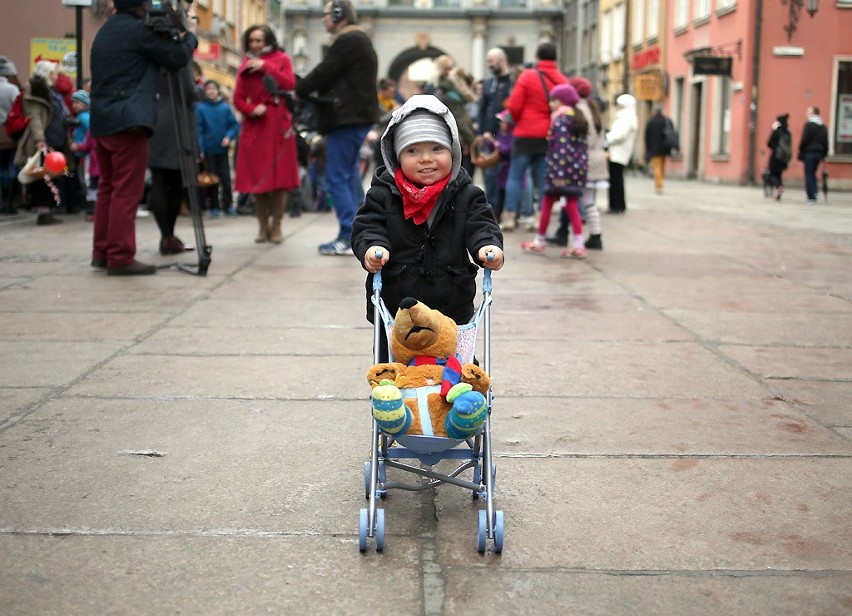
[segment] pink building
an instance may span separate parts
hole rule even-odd
[[[682,152],[670,165],[672,175],[726,183],[746,183],[753,178],[758,181],[770,155],[766,145],[774,119],[780,114],[789,113],[794,146],[798,146],[807,107],[818,106],[829,131],[830,150],[827,167],[833,188],[852,189],[852,36],[852,0],[823,0],[813,18],[808,16],[806,3],[796,24],[795,7],[802,7],[798,0],[717,0],[676,0],[670,0],[666,66],[669,82],[667,111],[680,131]],[[803,165],[793,160],[784,177],[786,185],[802,184]]]

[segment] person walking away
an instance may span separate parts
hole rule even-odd
[[[644,137],[645,141],[646,154],[650,158],[650,162],[653,172],[656,194],[662,194],[666,159],[671,153],[671,147],[667,142],[666,133],[671,121],[664,114],[661,106],[657,106],[646,124]]]
[[[92,266],[98,269],[106,268],[108,275],[150,275],[156,272],[155,266],[136,261],[135,223],[137,206],[143,193],[148,156],[148,143],[157,118],[157,104],[156,93],[160,67],[175,71],[190,63],[197,41],[193,33],[183,32],[173,38],[164,37],[145,26],[146,5],[144,0],[113,0],[116,12],[97,32],[91,48],[92,101],[91,114],[91,134],[97,141],[97,154],[101,173],[95,212]]]
[[[372,322],[372,278],[377,271],[383,270],[382,298],[393,315],[405,297],[414,297],[463,325],[473,317],[477,272],[480,266],[499,271],[504,261],[502,233],[482,190],[473,183],[469,175],[461,166],[461,145],[454,117],[446,105],[433,95],[414,95],[397,111],[382,138],[382,150],[385,166],[379,168],[353,224],[352,244],[355,255],[366,271],[367,319]],[[387,361],[387,340],[381,327],[380,361]]]
[[[624,181],[624,169],[629,164],[632,157],[637,133],[636,100],[632,95],[622,94],[616,98],[614,119],[610,130],[606,133],[609,161],[608,168],[610,177],[609,196],[609,214],[624,214],[626,210],[626,203]]]
[[[489,50],[486,55],[486,63],[491,76],[483,83],[482,94],[479,100],[477,130],[478,134],[483,136],[487,139],[498,136],[500,128],[500,120],[496,117],[504,108],[504,104],[510,93],[512,86],[511,73],[505,51],[498,46]],[[501,165],[496,165],[483,170],[486,197],[489,203],[496,208],[499,200],[499,178],[501,171]]]
[[[816,173],[820,164],[826,157],[828,153],[828,131],[819,113],[819,108],[815,106],[807,107],[806,114],[807,119],[804,125],[798,151],[798,159],[804,163],[805,189],[808,203],[816,203],[818,195],[818,187]]]
[[[236,167],[236,191],[254,194],[255,212],[259,225],[256,243],[270,242],[279,243],[283,240],[281,225],[288,193],[299,186],[298,156],[292,116],[283,97],[269,92],[263,80],[273,80],[279,91],[291,90],[297,85],[290,56],[280,49],[275,35],[268,25],[252,25],[243,34],[243,44],[246,54],[238,71],[234,99],[235,107],[244,115]]]
[[[233,205],[233,197],[229,159],[230,144],[236,139],[239,133],[239,124],[230,106],[222,97],[219,83],[214,80],[209,80],[204,83],[204,98],[195,108],[201,159],[206,170],[217,175],[220,179],[220,184],[208,187],[206,193],[211,205],[210,213],[211,217],[216,217],[223,211],[230,216],[236,216],[237,212]],[[221,202],[219,191],[221,186]]]
[[[20,92],[16,66],[5,56],[0,56],[0,214],[16,214],[13,201],[18,188],[17,171],[14,161],[17,142],[7,132],[4,125],[11,110]]]
[[[792,137],[788,124],[789,120],[789,114],[778,115],[772,126],[772,131],[767,143],[770,153],[768,164],[768,180],[773,189],[773,197],[776,201],[780,200],[784,189],[782,175],[787,168],[793,152]]]
[[[556,46],[552,43],[541,43],[536,50],[537,63],[535,67],[526,69],[520,73],[505,105],[515,122],[513,150],[506,190],[503,214],[509,218],[503,221],[502,228],[511,232],[516,226],[516,215],[520,201],[524,176],[528,170],[532,170],[532,179],[539,196],[543,195],[545,173],[546,169],[547,135],[550,128],[550,108],[549,91],[556,85],[567,83],[567,77],[559,71],[556,65]]]
[[[25,94],[23,101],[23,111],[29,122],[18,144],[14,161],[17,167],[23,167],[29,158],[39,151],[55,150],[70,155],[68,147],[68,134],[65,122],[68,112],[60,95],[54,90],[53,86],[58,75],[58,64],[43,60],[37,62],[29,83],[29,90]],[[40,179],[26,185],[32,207],[37,212],[36,225],[50,225],[63,222],[52,214],[56,207],[60,205],[59,188],[56,184],[61,178],[49,181]]]
[[[574,247],[561,253],[563,257],[585,258],[586,252],[578,202],[586,183],[588,163],[587,143],[588,123],[584,115],[574,109],[580,98],[573,86],[566,83],[553,87],[549,94],[553,111],[548,139],[545,185],[537,234],[532,241],[523,242],[521,246],[526,252],[543,253],[547,245],[545,239],[554,203],[561,198],[566,198],[566,208],[574,232]]]
[[[352,221],[362,200],[363,191],[359,170],[359,155],[361,146],[369,130],[378,119],[378,100],[375,86],[378,76],[378,58],[369,37],[358,25],[356,12],[351,0],[333,0],[325,4],[322,19],[322,23],[332,38],[323,60],[298,83],[295,91],[298,97],[305,99],[314,93],[330,102],[320,106],[319,132],[326,137],[325,185],[333,203],[339,226],[337,237],[332,241],[319,245],[318,250],[321,255],[342,255],[351,254]]]

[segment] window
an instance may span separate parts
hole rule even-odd
[[[644,31],[645,9],[643,0],[633,0],[633,4],[631,8],[632,16],[632,23],[631,42],[635,45],[641,44],[644,39]]]
[[[717,0],[717,13],[724,14],[728,12],[733,9],[736,5],[736,0]]]
[[[607,65],[612,59],[612,30],[613,10],[606,10],[603,14],[600,36],[601,62]]]
[[[834,127],[832,135],[833,146],[832,150],[834,155],[845,156],[852,156],[852,58],[836,59],[836,80],[837,86],[835,104],[835,115],[834,122],[827,122]]]
[[[660,7],[660,0],[647,0],[647,19],[646,26],[648,39],[655,39],[659,37]]]
[[[674,89],[672,113],[673,113],[672,120],[678,132],[682,134],[684,104],[685,104],[684,94],[685,82],[684,77],[679,77],[674,80]]]
[[[716,91],[716,103],[715,107],[717,112],[714,122],[715,143],[714,154],[723,155],[729,154],[729,149],[731,125],[731,89],[729,77],[717,77],[714,90]]]
[[[689,0],[675,0],[675,5],[674,26],[676,29],[685,27],[688,25],[689,15]]]
[[[695,0],[695,9],[694,20],[697,21],[710,16],[710,0]]]
[[[613,15],[612,48],[612,55],[613,59],[618,60],[622,58],[624,52],[625,40],[625,4],[622,3],[614,7]]]
[[[526,8],[527,3],[526,0],[500,0],[500,8]]]

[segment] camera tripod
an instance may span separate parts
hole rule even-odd
[[[177,71],[169,71],[168,79],[171,108],[175,123],[177,146],[179,151],[180,169],[183,186],[187,192],[194,232],[198,261],[196,266],[179,263],[168,265],[163,267],[174,267],[184,272],[200,276],[206,276],[211,259],[212,246],[207,245],[203,226],[202,213],[198,190],[197,178],[199,171],[198,162],[198,143],[193,130],[195,118],[187,104],[187,91],[180,73],[185,67]]]

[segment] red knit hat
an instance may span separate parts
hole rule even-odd
[[[576,76],[569,78],[568,83],[573,86],[581,98],[588,98],[591,94],[593,90],[593,87],[590,81],[583,77],[579,76]]]

